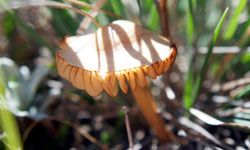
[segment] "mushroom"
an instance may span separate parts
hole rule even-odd
[[[163,120],[159,116],[156,111],[155,102],[153,97],[149,89],[147,77],[154,79],[166,72],[174,61],[177,51],[175,45],[167,39],[163,37],[150,32],[132,22],[123,20],[117,20],[106,26],[99,28],[96,32],[84,35],[67,37],[61,42],[61,50],[57,51],[56,56],[57,70],[58,68],[59,75],[68,80],[77,88],[84,90],[91,96],[96,96],[105,90],[110,95],[114,97],[118,94],[118,86],[125,93],[127,93],[129,87],[146,120],[153,129],[160,142],[165,142],[175,139],[172,133],[165,129]]]

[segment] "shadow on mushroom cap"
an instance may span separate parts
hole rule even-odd
[[[168,39],[150,32],[135,24],[129,21],[121,20],[117,20],[108,25],[98,29],[95,33],[79,36],[66,37],[61,44],[61,50],[57,51],[56,59],[59,75],[70,81],[74,86],[80,89],[85,90],[92,96],[96,96],[100,94],[104,88],[110,96],[116,96],[118,92],[118,82],[123,92],[127,93],[128,89],[128,84],[133,90],[137,86],[144,87],[146,84],[146,76],[153,78],[153,79],[167,71],[168,69],[174,61],[177,51],[175,46]]]

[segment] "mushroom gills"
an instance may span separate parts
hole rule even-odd
[[[128,82],[130,87],[134,90],[136,87],[135,75],[134,74],[131,68],[130,70],[126,71],[126,72],[125,76]]]
[[[102,91],[103,90],[102,81],[100,77],[97,73],[96,71],[92,71],[91,74],[91,84],[93,88],[96,92],[96,93],[100,94]]]
[[[97,90],[95,89],[91,83],[91,78],[93,78],[90,71],[86,71],[85,69],[84,74],[84,82],[85,80],[84,84],[85,82],[85,87],[88,94],[92,96],[97,96],[99,94]]]
[[[151,66],[147,66],[146,68],[145,66],[143,70],[146,75],[153,79],[156,79],[157,76],[155,71],[153,67]]]
[[[158,61],[158,68],[155,70],[158,77],[160,75],[164,72],[164,61],[160,61],[159,63]]]
[[[137,85],[138,85],[142,88],[146,86],[146,78],[143,72],[140,68],[137,68],[135,72],[135,77]]]
[[[128,91],[128,86],[126,82],[126,79],[124,71],[122,71],[118,73],[117,72],[116,77],[117,79],[121,89],[124,93],[127,93]]]
[[[76,87],[82,90],[83,90],[87,89],[85,87],[84,75],[84,71],[83,70],[78,68],[77,73],[76,71],[75,81],[76,82],[74,82]]]
[[[114,73],[108,73],[104,79],[103,82],[103,87],[108,94],[114,97],[118,94],[118,89],[116,79]]]

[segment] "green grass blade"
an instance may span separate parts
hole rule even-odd
[[[138,0],[138,2],[140,13],[140,20],[143,26],[144,26],[152,31],[159,32],[160,30],[160,18],[159,13],[157,9],[156,2],[153,0]]]
[[[191,0],[193,9],[195,10],[197,6],[197,0]]]
[[[0,81],[0,128],[4,134],[5,136],[3,139],[3,143],[4,143],[7,150],[20,150],[22,149],[22,145],[20,136],[18,131],[18,127],[16,123],[15,119],[8,109],[8,108],[5,97],[4,98],[5,89],[4,84],[3,86],[2,81]]]
[[[76,31],[79,25],[79,22],[75,21],[77,20],[73,18],[67,10],[53,9],[51,9],[52,16],[52,25],[53,25],[56,32],[60,37],[63,37],[67,35],[75,35],[76,33]]]
[[[10,112],[8,108],[6,100],[4,96],[5,94],[5,88],[4,84],[2,80],[2,74],[0,74],[0,129],[4,134],[5,135],[2,139],[6,149],[9,150],[22,150],[23,148],[17,124],[15,119],[11,113]],[[5,5],[7,1],[3,0],[0,0],[0,8],[5,7]],[[3,68],[0,68],[0,73],[2,69]]]
[[[192,106],[191,95],[192,97],[193,82],[193,69],[191,67],[193,66],[191,65],[190,64],[189,68],[185,82],[184,93],[184,98],[183,96],[184,103],[184,107],[186,108],[190,108]]]
[[[115,14],[119,14],[117,15],[122,16],[123,12],[123,8],[124,8],[122,3],[120,2],[122,1],[114,0],[109,0],[108,2],[110,3]]]
[[[184,98],[183,96],[184,102],[184,107],[186,108],[190,108],[192,104],[191,100],[193,85],[193,80],[194,76],[192,66],[192,57],[191,55],[190,60],[189,67],[185,82],[184,93]],[[193,10],[193,6],[195,3],[195,1],[188,0],[188,6],[186,18],[187,23],[186,28],[186,35],[188,43],[188,46],[191,47],[193,42],[194,25]]]
[[[250,85],[248,85],[238,93],[235,97],[235,99],[241,99],[239,98],[249,97],[250,95]]]
[[[187,21],[186,30],[187,38],[188,38],[187,40],[189,45],[191,46],[193,41],[193,33],[195,32],[194,29],[194,23],[193,12],[192,8],[193,10],[192,1],[190,0],[188,2],[187,17],[186,16]]]
[[[226,28],[224,36],[224,40],[228,40],[232,39],[232,38],[234,35],[238,25],[238,20],[240,15],[245,8],[247,4],[247,0],[240,0],[238,5],[234,11],[232,16]]]
[[[152,4],[150,10],[148,21],[146,26],[151,30],[156,31],[159,29],[160,25],[159,21],[160,21],[159,15],[157,10],[157,6],[156,8],[155,4]]]
[[[196,81],[195,79],[195,83],[193,87],[193,92],[191,100],[192,105],[190,105],[189,109],[192,106],[196,99],[200,89],[201,85],[202,82],[206,73],[206,71],[208,64],[209,59],[212,53],[213,48],[216,42],[221,31],[222,26],[223,24],[229,8],[226,8],[223,14],[215,28],[214,32],[213,33],[212,39],[209,45],[208,52],[206,55],[205,60],[202,66],[200,73],[198,75]]]
[[[212,53],[212,49],[214,46],[217,40],[221,30],[223,23],[228,12],[229,8],[227,7],[224,12],[217,25],[216,26],[216,27],[213,33],[212,42],[210,44],[208,52]]]

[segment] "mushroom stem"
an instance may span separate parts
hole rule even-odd
[[[156,135],[160,142],[160,143],[164,143],[168,142],[173,141],[175,137],[170,131],[166,130],[164,126],[164,122],[157,113],[156,110],[156,106],[154,98],[150,91],[148,86],[146,86],[143,88],[142,88],[138,86],[134,89],[136,90],[131,90],[133,95],[143,114],[146,120],[150,126],[154,131]]]

